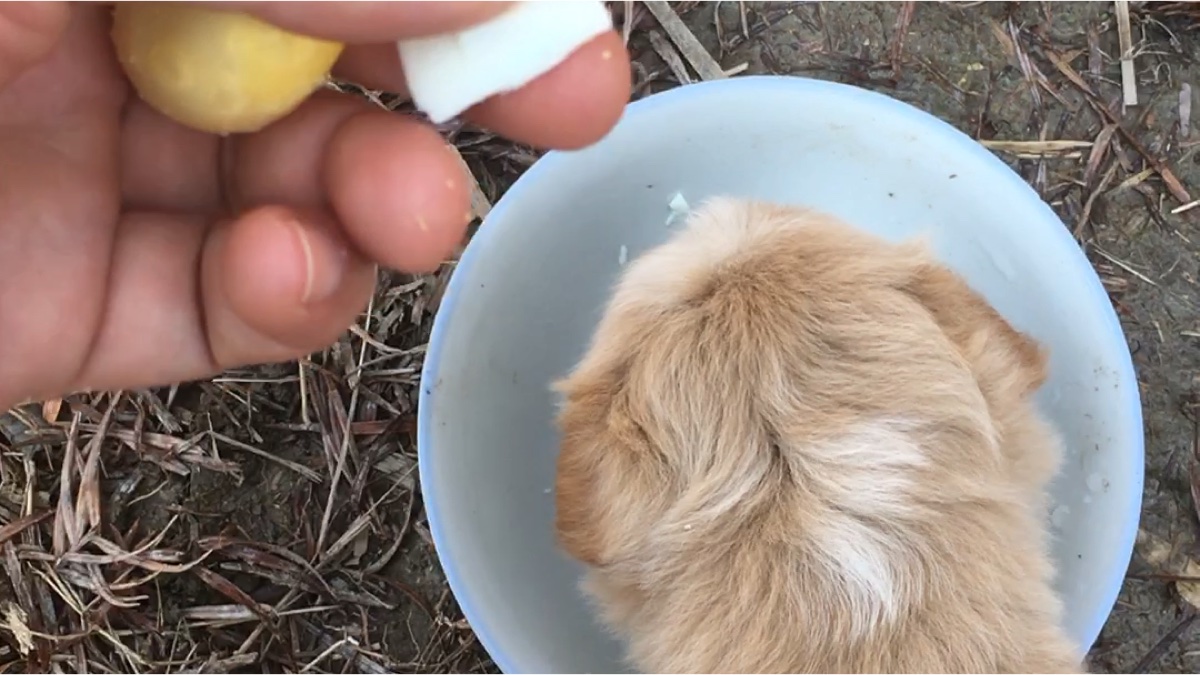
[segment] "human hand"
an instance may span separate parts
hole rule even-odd
[[[0,412],[22,400],[52,397],[83,389],[137,388],[207,377],[229,367],[295,358],[329,345],[355,320],[373,293],[376,264],[408,272],[432,271],[461,240],[469,219],[469,184],[454,153],[433,129],[348,95],[321,90],[292,115],[258,133],[223,139],[177,126],[136,98],[116,63],[109,37],[109,8],[100,4],[0,3]],[[608,32],[589,43],[554,70],[521,90],[480,103],[464,116],[514,140],[549,148],[576,148],[596,141],[612,127],[630,96],[629,63],[620,36]],[[472,25],[503,11],[507,3],[483,2],[244,2],[228,3],[286,28],[348,43],[334,75],[371,88],[404,92],[395,44],[396,39]]]

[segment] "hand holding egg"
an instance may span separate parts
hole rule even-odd
[[[358,317],[374,287],[376,265],[414,272],[433,270],[460,241],[468,220],[468,184],[455,153],[430,126],[321,86],[331,76],[370,88],[408,94],[397,42],[453,33],[488,22],[510,10],[511,3],[239,2],[101,5],[30,2],[0,4],[0,25],[19,27],[0,34],[0,280],[0,321],[7,335],[0,347],[0,406],[77,390],[138,387],[199,378],[236,365],[290,359],[327,345]],[[513,140],[551,148],[578,148],[596,141],[615,123],[629,96],[629,63],[619,35],[604,29],[526,85],[470,106],[462,116]]]

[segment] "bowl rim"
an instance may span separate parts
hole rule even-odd
[[[452,327],[455,310],[462,295],[468,291],[470,271],[488,249],[497,228],[486,223],[503,219],[509,205],[534,189],[542,174],[555,171],[558,164],[570,159],[572,151],[548,151],[523,173],[494,206],[461,254],[434,319],[420,379],[417,419],[418,473],[432,539],[447,582],[469,625],[497,667],[505,673],[522,672],[496,637],[491,619],[479,612],[466,590],[445,535],[446,526],[437,497],[423,478],[431,476],[436,459],[432,436],[434,397],[432,383],[438,381],[442,348]],[[701,99],[716,96],[748,96],[760,91],[782,89],[842,97],[848,104],[876,108],[882,112],[902,117],[931,135],[945,136],[965,156],[993,170],[996,181],[1006,181],[1023,190],[1039,203],[1047,222],[1059,225],[1047,236],[1060,239],[1060,244],[1079,248],[1058,216],[1023,179],[982,145],[947,122],[906,102],[853,85],[791,75],[749,75],[678,86],[628,104],[618,125],[659,108],[697,103]],[[1132,477],[1134,484],[1120,541],[1127,560],[1131,560],[1141,516],[1145,458],[1144,425],[1140,393],[1127,340],[1110,300],[1090,262],[1082,255],[1071,264],[1086,263],[1091,294],[1089,302],[1099,307],[1110,330],[1102,338],[1122,345],[1120,362],[1115,365],[1126,396],[1133,438],[1120,439],[1120,444],[1137,455]],[[1108,620],[1123,585],[1129,562],[1106,581],[1107,611],[1091,617],[1086,631],[1092,641],[1079,647],[1088,652]]]

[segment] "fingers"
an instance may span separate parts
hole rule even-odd
[[[237,139],[231,144],[228,189],[236,209],[283,203],[295,207],[327,209],[336,215],[347,237],[358,250],[383,266],[411,273],[435,270],[463,238],[469,219],[469,184],[455,152],[434,130],[414,120],[380,110],[357,98],[325,91],[306,102],[296,113],[260,133]]]
[[[66,27],[69,17],[69,9],[66,3],[33,1],[29,2],[10,2],[0,3],[0,88],[6,86],[18,75],[47,56],[56,44]]]
[[[351,43],[378,43],[460,30],[485,21],[503,12],[510,6],[510,2],[240,2],[210,2],[200,3],[220,9],[239,9],[288,30],[317,37]]]
[[[126,215],[118,228],[106,310],[89,358],[80,373],[75,388],[96,389],[133,388],[206,377],[235,366],[292,359],[329,345],[350,325],[365,306],[374,287],[374,267],[353,252],[328,217],[317,211],[303,212],[280,207],[267,207],[250,211],[238,219],[212,228],[198,216],[185,221],[149,212]]]
[[[173,211],[198,215],[218,213],[222,207],[222,193],[219,168],[221,141],[219,137],[182,126],[166,117],[135,97],[126,107],[122,122],[120,157],[122,201],[126,209],[136,211]]]
[[[331,91],[320,91],[292,114],[258,133],[235,138],[227,145],[226,184],[231,206],[237,210],[265,204],[284,204],[323,209],[329,203],[321,173],[324,158],[336,131],[350,117],[374,109],[373,104],[360,98]],[[391,159],[395,161],[414,161],[405,152]]]
[[[329,208],[342,223],[347,236],[361,252],[382,265],[408,272],[433,271],[462,239],[468,221],[469,185],[456,156],[433,130],[402,116],[382,112],[353,97],[322,90],[287,118],[256,134],[230,137],[219,155],[217,141],[179,128],[139,103],[131,106],[125,130],[126,202],[139,207],[213,214],[223,209],[222,190],[235,209],[266,204]],[[580,48],[563,63],[519,91],[492,98],[467,113],[473,121],[522,142],[545,147],[578,148],[600,139],[619,118],[630,93],[629,60],[618,35],[608,32]],[[402,89],[402,77],[394,48],[355,47],[339,67],[367,86],[382,86],[384,77]]]
[[[620,117],[631,94],[630,61],[621,37],[614,32],[606,32],[582,46],[560,65],[519,90],[490,98],[470,109],[465,116],[473,122],[518,142],[555,149],[576,149],[592,144],[608,133]]]
[[[601,35],[582,46],[556,67],[519,90],[493,97],[473,107],[464,116],[474,123],[516,141],[547,148],[574,149],[588,145],[600,139],[615,125],[631,95],[630,59],[621,37],[614,30]],[[355,45],[347,49],[333,71],[336,76],[369,88],[404,94],[407,90],[397,51],[392,44]]]
[[[455,151],[430,127],[383,111],[371,111],[351,117],[337,131],[329,145],[324,167],[324,181],[329,200],[351,239],[366,255],[387,267],[412,272],[433,271],[464,237],[469,218],[469,182]]]
[[[319,210],[299,210],[272,206],[252,209],[233,223],[215,230],[206,245],[201,266],[201,291],[209,347],[215,361],[225,369],[233,364],[272,362],[294,358],[327,346],[343,333],[366,307],[374,286],[376,267],[360,256],[346,239],[333,219]]]
[[[140,126],[126,129],[123,191],[127,205],[213,216],[231,207],[233,213],[263,205],[285,205],[296,208],[326,209],[334,213],[354,246],[382,265],[410,273],[435,270],[461,240],[469,219],[469,184],[455,152],[434,130],[412,119],[382,111],[366,101],[333,92],[320,92],[288,117],[258,133],[225,140],[225,159],[218,160],[217,139],[183,129],[140,104],[127,115],[127,123]]]
[[[129,103],[123,120],[121,158],[122,196],[126,209],[175,212],[214,216],[266,204],[318,207],[327,202],[320,176],[322,157],[335,129],[349,116],[373,108],[369,101],[327,90],[319,91],[290,115],[258,133],[222,138],[187,128],[169,119],[138,99]]]

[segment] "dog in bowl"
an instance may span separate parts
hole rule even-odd
[[[586,566],[585,590],[605,622],[626,640],[630,663],[645,672],[793,673],[800,672],[1083,672],[1077,651],[1060,626],[1062,604],[1052,589],[1046,490],[1061,461],[1061,441],[1030,400],[1047,376],[1047,356],[1037,343],[1011,326],[959,277],[935,261],[923,242],[887,243],[822,213],[784,205],[717,197],[701,205],[670,240],[629,262],[583,358],[556,387],[564,399],[558,418],[562,441],[556,472],[556,534],[563,549]]]

